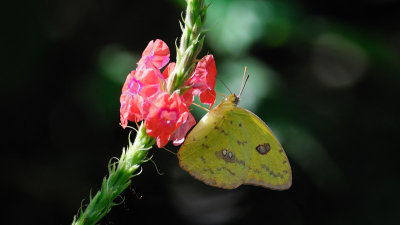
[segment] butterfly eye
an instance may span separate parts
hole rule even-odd
[[[226,156],[227,154],[227,150],[225,149],[224,148],[222,152],[223,156]]]
[[[228,158],[232,158],[233,156],[232,152],[229,152],[228,156],[230,157]]]

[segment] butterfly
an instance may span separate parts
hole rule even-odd
[[[248,110],[238,107],[240,96],[244,86],[243,84],[239,95],[231,94],[218,105],[208,112],[198,123],[187,136],[185,141],[178,153],[178,157],[180,166],[194,177],[209,185],[226,189],[233,189],[243,184],[249,184],[277,190],[284,190],[290,188],[292,181],[292,174],[290,165],[287,157],[281,145],[275,136],[266,124],[257,116]]]

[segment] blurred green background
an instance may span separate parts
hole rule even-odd
[[[255,112],[272,128],[285,148],[293,169],[293,185],[290,190],[281,192],[248,186],[229,191],[209,187],[194,179],[178,167],[177,157],[164,150],[152,149],[151,154],[163,176],[158,175],[152,163],[145,164],[141,175],[134,178],[131,188],[123,193],[124,203],[115,208],[102,220],[101,224],[302,224],[398,224],[400,179],[399,147],[395,144],[399,136],[400,60],[400,3],[394,0],[345,1],[287,0],[213,0],[209,8],[206,26],[209,30],[202,55],[209,53],[214,54],[218,72],[217,91],[228,94],[221,81],[227,84],[232,91],[238,92],[245,65],[251,77],[241,98],[240,106]],[[1,91],[3,118],[2,152],[3,224],[70,224],[83,199],[88,199],[90,189],[97,191],[106,172],[108,159],[120,156],[122,147],[127,145],[128,130],[123,130],[119,125],[119,95],[126,75],[136,67],[136,62],[149,41],[158,38],[164,40],[171,48],[171,60],[175,59],[174,40],[181,35],[178,20],[185,5],[183,1],[133,1],[56,0],[52,1],[9,1],[2,5]],[[195,109],[198,120],[204,113]],[[168,149],[177,150],[171,144]]]

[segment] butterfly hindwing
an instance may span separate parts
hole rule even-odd
[[[276,137],[268,127],[261,119],[251,112],[238,106],[232,113],[234,118],[242,123],[238,126],[240,134],[248,133],[247,139],[247,143],[243,145],[242,150],[251,157],[250,158],[244,183],[247,184],[259,185],[273,189],[286,189],[290,187],[292,178],[290,165],[286,155],[282,147]]]

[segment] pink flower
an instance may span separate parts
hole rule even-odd
[[[179,95],[175,92],[170,96],[167,92],[161,92],[150,102],[144,103],[144,109],[146,130],[147,134],[151,136],[156,138],[156,142],[158,147],[160,148],[166,145],[170,139],[175,130],[183,124],[187,120],[189,113],[188,109],[181,99]]]
[[[145,49],[142,54],[142,56],[138,63],[138,65],[139,69],[142,65],[148,65],[149,61],[155,68],[160,69],[166,65],[169,61],[170,53],[169,49],[166,43],[159,39],[154,40],[156,41],[151,40]]]
[[[216,76],[217,72],[215,63],[214,59],[212,55],[207,55],[199,61],[193,74],[186,83],[187,86],[193,87],[187,91],[186,96],[184,92],[185,102],[189,102],[193,101],[193,97],[196,95],[200,95],[200,100],[202,103],[209,104],[211,108],[215,101],[216,96],[215,92]],[[190,96],[192,96],[190,101]]]
[[[165,80],[166,79],[167,79],[171,73],[172,73],[175,68],[176,63],[174,62],[169,63],[168,65],[164,70],[162,74]]]
[[[194,97],[196,94],[194,89],[193,88],[189,88],[191,89],[186,90],[181,96],[186,105],[189,106],[191,105],[194,99]]]
[[[195,88],[202,89],[214,89],[216,82],[216,76],[217,72],[215,62],[213,56],[214,55],[206,55],[197,63],[195,71],[191,78],[190,78],[188,82],[193,84],[194,89]]]
[[[128,76],[123,87],[122,92],[120,99],[121,106],[120,109],[120,118],[122,127],[126,128],[128,121],[138,122],[144,119],[143,114],[143,102],[148,101],[160,91],[161,86],[165,82],[162,77],[162,76],[158,70],[153,68],[147,68],[137,71],[132,71]]]
[[[170,96],[166,91],[166,81],[174,70],[176,65],[174,62],[168,64],[161,75],[160,70],[168,63],[170,54],[168,47],[163,41],[158,39],[154,41],[150,41],[143,53],[136,70],[131,72],[128,76],[123,87],[120,99],[121,104],[120,113],[120,117],[123,128],[127,126],[128,121],[138,122],[144,119],[147,134],[155,138],[159,148],[165,146],[171,139],[174,145],[178,145],[182,144],[188,131],[197,123],[194,118],[187,108],[192,104],[195,95],[199,95],[201,102],[212,106],[215,101],[215,89],[216,68],[214,59],[212,55],[208,55],[202,58],[198,63],[192,75],[186,82],[182,88],[183,93],[180,97],[176,91]]]
[[[211,108],[215,101],[216,95],[215,91],[216,77],[217,72],[214,59],[212,55],[207,55],[200,60],[197,65],[195,70],[192,75],[185,84],[185,86],[190,88],[183,93],[181,97],[187,106],[191,105],[193,101],[193,96],[199,95],[201,102],[205,104],[209,104]],[[164,78],[168,78],[170,74],[174,69],[176,64],[172,62],[167,67],[163,72]]]

